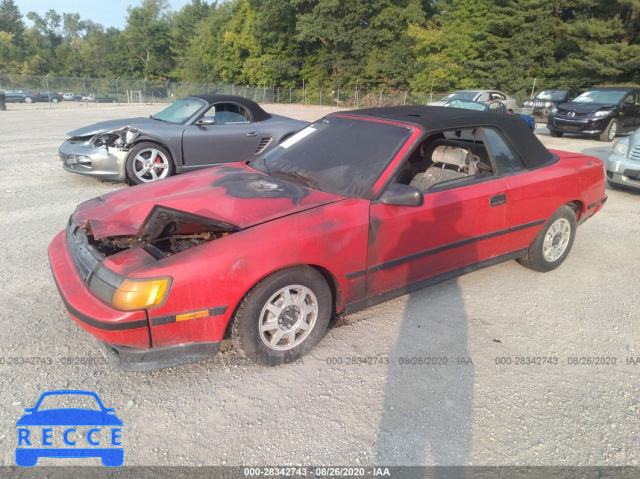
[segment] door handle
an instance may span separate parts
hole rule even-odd
[[[248,133],[245,135],[249,137],[256,136],[258,135],[258,132],[256,131]]]
[[[506,203],[506,194],[502,193],[504,194],[500,194],[496,195],[490,197],[490,205],[491,207],[501,205]]]

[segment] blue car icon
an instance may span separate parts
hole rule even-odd
[[[104,466],[115,467],[122,465],[124,461],[124,451],[121,445],[121,427],[123,423],[115,414],[115,409],[106,408],[95,392],[78,390],[57,390],[43,393],[33,408],[25,408],[25,414],[17,421],[18,431],[18,446],[15,453],[17,466],[35,466],[40,457],[73,458],[100,457]],[[92,405],[92,408],[65,407],[48,408],[43,406],[43,400],[49,405],[53,402],[57,405],[61,403],[85,401]],[[61,433],[58,440],[63,440],[65,447],[54,447],[54,428]],[[88,428],[86,434],[82,434],[75,428]],[[104,447],[107,443],[110,447]],[[83,447],[85,442],[87,447]]]

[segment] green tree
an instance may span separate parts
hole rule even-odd
[[[136,76],[147,78],[165,78],[173,68],[174,61],[171,50],[170,27],[168,16],[169,5],[167,0],[143,0],[139,7],[128,7],[128,15],[125,29],[121,34],[129,50],[129,65]]]

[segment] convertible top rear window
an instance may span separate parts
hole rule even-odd
[[[307,184],[320,190],[343,196],[362,198],[366,196],[391,160],[410,136],[411,130],[406,127],[352,118],[329,116],[310,125],[262,157],[253,161],[251,166],[268,174],[281,175],[290,173],[293,181],[296,176],[308,180]]]

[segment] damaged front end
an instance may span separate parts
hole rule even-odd
[[[91,227],[91,221],[89,221],[88,240],[101,254],[107,257],[132,248],[142,248],[157,260],[164,258],[202,244],[228,235],[240,229],[236,226],[225,222],[186,212],[162,206],[156,205],[151,210],[135,235],[102,236],[100,230]]]
[[[123,128],[82,136],[73,136],[62,144],[59,150],[59,156],[63,164],[63,168],[68,171],[85,175],[94,176],[106,181],[123,181],[125,177],[125,161],[130,148],[141,132],[136,128],[127,126]]]
[[[97,221],[88,220],[84,225],[77,225],[72,218],[67,229],[67,244],[76,270],[82,280],[92,293],[106,304],[119,310],[130,311],[155,308],[163,304],[169,293],[172,279],[168,277],[141,279],[131,279],[126,276],[136,269],[210,241],[226,236],[238,230],[237,226],[198,215],[162,206],[155,205],[135,234],[108,236],[109,226]]]

